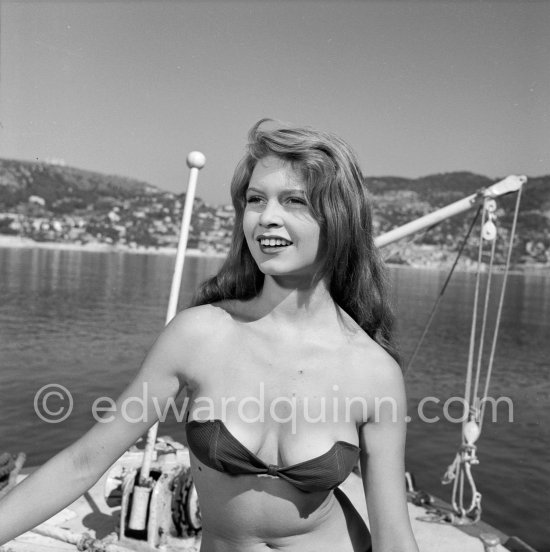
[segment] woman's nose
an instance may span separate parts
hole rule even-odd
[[[282,215],[281,210],[282,208],[278,201],[268,201],[265,206],[265,207],[261,213],[259,221],[262,226],[272,226],[276,225],[278,226],[282,225]]]

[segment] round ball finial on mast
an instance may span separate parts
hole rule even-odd
[[[194,168],[201,169],[204,167],[206,160],[204,154],[198,151],[193,151],[188,154],[187,159],[187,164],[189,168]]]
[[[193,151],[188,154],[186,161],[190,170],[188,186],[186,192],[180,232],[171,287],[166,315],[166,325],[176,315],[187,245],[198,174],[199,170],[204,167],[206,160],[203,152]],[[151,465],[153,457],[158,429],[158,422],[149,428],[147,435],[147,440],[139,480],[139,484],[134,487],[133,503],[135,502],[137,512],[132,521],[135,529],[143,529],[146,525],[146,520],[151,479],[150,478]],[[137,489],[142,489],[139,493],[139,498],[135,498],[138,494]]]

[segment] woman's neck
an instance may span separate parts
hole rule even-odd
[[[291,323],[295,325],[305,322],[309,325],[317,319],[322,319],[326,324],[327,316],[335,316],[337,308],[331,297],[325,281],[321,280],[314,284],[304,285],[303,281],[299,283],[291,283],[266,275],[262,290],[256,298],[257,306],[262,315],[269,318],[278,323]]]

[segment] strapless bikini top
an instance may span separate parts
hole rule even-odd
[[[265,463],[238,441],[220,419],[202,421],[192,420],[187,422],[186,427],[187,443],[192,452],[203,464],[218,471],[232,475],[253,475],[266,474],[279,477],[304,492],[328,491],[340,485],[349,475],[358,459],[360,448],[346,441],[338,441],[325,453],[315,458],[286,467]]]

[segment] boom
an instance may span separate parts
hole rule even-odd
[[[379,247],[383,247],[401,239],[438,223],[444,220],[469,209],[486,198],[494,198],[518,191],[527,180],[527,176],[520,176],[510,175],[504,179],[465,198],[392,230],[380,235],[375,238],[375,244]]]

